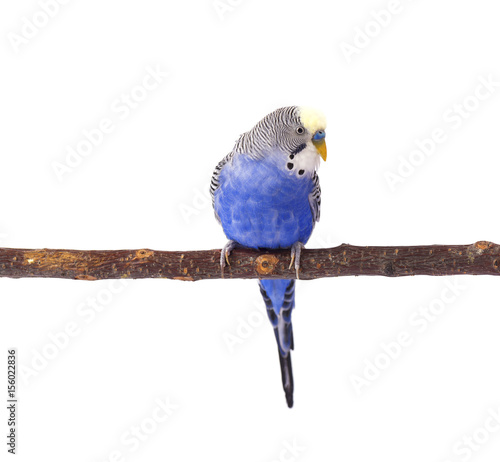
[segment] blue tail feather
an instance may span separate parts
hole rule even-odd
[[[273,280],[259,280],[259,286],[266,306],[269,319],[273,326],[276,339],[278,346],[283,386],[285,392],[287,403],[289,407],[293,407],[293,379],[290,350],[294,349],[293,333],[291,319],[291,313],[295,304],[295,280],[288,280],[275,279]]]

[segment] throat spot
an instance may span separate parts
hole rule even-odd
[[[304,147],[300,146],[301,150],[297,153],[298,147],[285,158],[285,170],[291,175],[293,175],[297,178],[309,177],[319,166],[319,156],[315,147],[310,143]]]

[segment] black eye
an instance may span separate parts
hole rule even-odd
[[[296,128],[296,133],[300,135],[304,134],[305,130],[303,127],[300,126]]]

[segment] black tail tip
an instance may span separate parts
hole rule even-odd
[[[288,407],[291,408],[293,407],[293,394],[294,388],[292,368],[291,360],[291,356],[289,353],[284,357],[279,354],[280,361],[282,380],[283,388],[285,395]]]

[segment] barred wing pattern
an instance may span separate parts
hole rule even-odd
[[[318,222],[320,218],[321,198],[321,190],[319,182],[319,178],[316,171],[315,171],[313,175],[312,179],[314,186],[313,190],[309,196],[309,201],[311,209],[313,216],[313,221]]]
[[[212,205],[214,209],[215,216],[218,222],[221,223],[220,219],[215,210],[215,192],[220,184],[219,179],[222,168],[234,157],[235,151],[233,150],[220,161],[216,166],[213,173],[211,180],[210,189],[210,193],[212,201]]]

